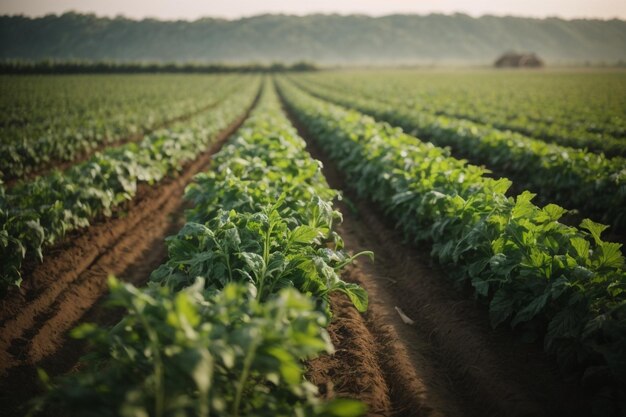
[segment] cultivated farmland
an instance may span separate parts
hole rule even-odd
[[[0,403],[13,414],[97,416],[360,416],[619,416],[626,412],[626,276],[622,242],[626,241],[626,73],[619,71],[355,70],[281,74],[3,76],[0,80],[0,259]]]

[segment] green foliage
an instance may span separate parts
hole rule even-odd
[[[341,214],[333,209],[331,200],[338,195],[329,187],[321,172],[319,163],[311,158],[305,148],[305,143],[298,137],[281,112],[272,89],[265,92],[263,105],[245,122],[238,134],[215,155],[213,162],[215,169],[197,176],[194,183],[188,187],[186,197],[193,202],[193,208],[188,211],[187,217],[190,222],[175,236],[168,238],[169,261],[154,272],[151,278],[174,288],[186,287],[198,276],[215,277],[206,283],[217,290],[230,282],[246,282],[254,284],[257,289],[257,297],[262,300],[280,288],[293,287],[304,293],[310,293],[326,303],[329,291],[340,291],[346,294],[361,312],[367,309],[367,294],[359,287],[341,280],[337,272],[354,259],[342,250],[343,242],[333,230],[333,225],[341,219]]]
[[[626,205],[626,159],[618,157],[612,159],[586,151],[548,143],[508,131],[504,131],[466,120],[451,118],[400,106],[390,105],[380,101],[342,93],[333,88],[308,84],[303,88],[320,97],[358,110],[417,134],[438,146],[450,147],[455,156],[464,157],[476,164],[484,164],[498,175],[512,177],[517,186],[529,189],[543,197],[543,203],[554,201],[567,207],[580,210],[584,215],[611,224],[619,232],[626,232],[626,213],[623,209]]]
[[[443,71],[406,71],[394,70],[354,71],[329,71],[312,76],[298,77],[312,84],[325,87],[351,95],[376,100],[383,104],[408,111],[464,120],[506,131],[510,130],[535,139],[604,154],[608,156],[626,156],[626,82],[626,74],[622,71],[574,71],[570,70],[550,71],[506,71],[480,70],[447,72]]]
[[[75,338],[90,340],[92,350],[80,370],[54,382],[46,397],[39,399],[35,404],[38,409],[62,409],[66,416],[248,416],[358,416],[364,412],[364,406],[354,401],[340,400],[324,403],[316,398],[317,388],[304,380],[303,360],[315,357],[321,353],[333,353],[333,348],[325,329],[326,317],[315,309],[311,299],[292,289],[282,289],[264,302],[259,302],[254,296],[253,288],[238,284],[228,284],[220,292],[206,291],[202,278],[179,292],[154,286],[141,290],[111,278],[110,283],[110,305],[123,308],[127,314],[113,329],[107,330],[90,325],[83,325],[72,332]]]
[[[0,149],[0,176],[5,180],[13,180],[22,178],[29,173],[60,162],[70,162],[103,146],[157,128],[164,123],[185,115],[190,115],[208,106],[217,104],[233,93],[245,79],[229,76],[215,76],[187,77],[162,75],[149,77],[139,76],[128,77],[116,75],[107,77],[97,76],[69,77],[0,77],[0,133],[3,139],[3,145]]]
[[[332,291],[341,291],[346,293],[354,303],[358,310],[364,312],[367,308],[367,295],[360,287],[343,282],[336,272],[352,260],[346,253],[326,248],[329,229],[323,226],[316,227],[304,225],[295,218],[283,218],[278,210],[281,205],[263,207],[259,212],[242,214],[234,211],[218,211],[214,219],[205,224],[187,223],[176,236],[168,238],[169,261],[152,273],[152,279],[176,289],[190,285],[197,276],[212,277],[207,282],[210,288],[219,289],[232,282],[252,283],[255,287],[257,299],[263,300],[280,289],[293,287],[304,293],[315,295],[327,305],[327,294]]]
[[[511,184],[509,180],[488,178],[486,170],[449,156],[449,151],[418,140],[387,124],[311,97],[283,80],[280,87],[291,109],[345,174],[349,183],[362,195],[377,203],[393,219],[409,241],[432,243],[432,256],[448,269],[459,283],[471,283],[477,297],[489,302],[489,313],[494,327],[504,323],[524,329],[528,336],[543,338],[546,351],[555,354],[564,370],[604,370],[612,376],[604,378],[606,385],[625,383],[626,323],[626,274],[620,244],[604,242],[600,235],[606,227],[586,219],[578,229],[558,222],[566,210],[553,204],[541,208],[532,203],[533,194],[525,192],[512,199],[504,195]]]
[[[185,163],[193,160],[209,145],[216,135],[238,117],[251,102],[258,88],[258,82],[249,81],[241,91],[232,95],[210,112],[201,114],[192,120],[168,129],[162,129],[144,137],[142,141],[108,149],[73,167],[62,173],[57,171],[29,182],[19,183],[8,191],[2,190],[0,194],[0,290],[4,292],[11,284],[19,284],[21,279],[21,265],[25,259],[37,256],[41,261],[43,249],[59,241],[70,231],[89,226],[90,222],[98,215],[110,216],[114,208],[135,196],[138,184],[143,183],[153,184],[182,169]]]

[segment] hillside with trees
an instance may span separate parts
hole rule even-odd
[[[93,60],[179,62],[290,62],[305,60],[326,64],[339,63],[440,63],[457,62],[490,63],[505,51],[535,52],[549,63],[615,62],[626,59],[626,22],[622,20],[574,20],[484,16],[477,19],[463,14],[447,15],[393,15],[377,18],[360,15],[311,15],[307,16],[263,15],[233,20],[208,18],[192,21],[131,20],[123,17],[108,18],[72,13],[36,18],[17,16],[0,16],[0,59],[54,60]]]

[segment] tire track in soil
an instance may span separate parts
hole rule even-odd
[[[571,416],[590,416],[590,400],[580,387],[561,378],[554,360],[546,356],[538,344],[525,344],[519,341],[519,335],[507,329],[495,331],[491,329],[486,309],[472,300],[470,292],[456,291],[438,267],[434,266],[427,248],[415,248],[402,244],[402,237],[369,202],[359,198],[350,190],[340,172],[316,145],[280,95],[284,109],[301,136],[307,141],[309,153],[324,164],[323,172],[331,187],[341,190],[351,204],[339,203],[344,219],[339,231],[349,251],[373,250],[376,255],[376,263],[361,261],[348,272],[347,279],[363,286],[370,295],[370,307],[364,316],[367,327],[375,339],[379,364],[384,372],[393,408],[390,415],[405,416],[509,416],[513,417],[566,415]],[[414,325],[406,325],[395,310],[396,305],[414,321]]]
[[[102,310],[97,304],[106,292],[106,277],[111,273],[122,276],[126,280],[139,285],[146,282],[150,274],[167,256],[164,237],[177,232],[183,219],[184,202],[182,198],[185,188],[195,174],[208,168],[212,157],[247,118],[260,97],[260,88],[254,100],[244,114],[216,136],[209,149],[187,165],[177,178],[164,180],[155,186],[141,185],[135,198],[127,206],[125,211],[119,210],[116,217],[106,219],[70,236],[25,278],[24,287],[18,292],[8,294],[0,309],[0,382],[0,405],[17,413],[23,403],[40,391],[35,368],[41,366],[53,375],[68,371],[74,366],[84,350],[83,343],[69,338],[68,332],[78,323],[86,320],[112,324],[121,318],[120,314]]]

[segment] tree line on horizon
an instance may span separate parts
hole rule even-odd
[[[275,63],[266,65],[256,63],[235,65],[229,64],[178,63],[138,62],[92,61],[71,60],[67,61],[44,60],[40,61],[16,60],[0,61],[0,74],[21,74],[25,75],[40,74],[121,74],[166,73],[260,73],[303,72],[317,71],[318,67],[311,63],[305,62],[297,62],[293,64]]]
[[[151,62],[156,63],[183,62],[245,64],[252,62],[269,65],[274,62],[291,63],[305,61],[321,64],[382,64],[441,63],[452,62],[491,63],[505,51],[534,52],[549,63],[615,62],[626,60],[626,22],[622,20],[572,20],[485,16],[476,18],[461,14],[449,15],[393,15],[375,18],[361,15],[311,15],[307,16],[263,15],[235,20],[213,19],[209,18],[192,21],[131,20],[123,17],[105,18],[89,14],[67,13],[36,18],[21,16],[0,16],[0,60],[54,61],[129,62]]]

